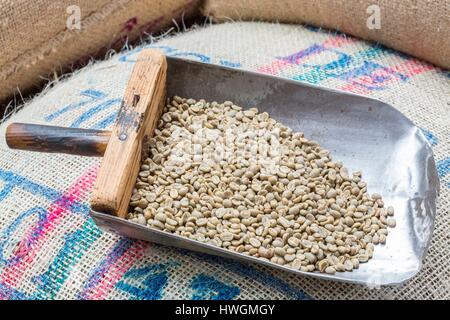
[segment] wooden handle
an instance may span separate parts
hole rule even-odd
[[[12,123],[7,127],[5,136],[7,145],[12,149],[16,149],[52,153],[63,153],[75,155],[92,156],[102,156],[105,151],[112,132],[106,131],[85,129],[67,128],[54,126],[19,123]]]
[[[126,88],[120,110],[101,164],[91,200],[91,206],[93,210],[111,214],[121,217],[125,217],[134,185],[138,175],[144,143],[153,133],[164,106],[166,89],[166,82],[167,64],[165,56],[154,50],[147,49],[142,51],[139,55]]]

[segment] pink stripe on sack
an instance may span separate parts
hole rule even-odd
[[[421,61],[414,58],[410,58],[405,62],[396,66],[392,67],[391,68],[393,72],[398,72],[410,77],[413,76],[429,71],[434,70],[436,70],[436,67],[428,63],[424,62]]]
[[[339,48],[349,44],[351,44],[355,42],[355,38],[345,35],[339,35],[337,36],[333,36],[329,38],[323,42],[323,46],[326,50],[327,49]]]
[[[328,50],[334,48],[338,48],[356,41],[352,38],[347,36],[340,35],[338,36],[332,36],[330,37],[320,44],[315,44],[305,49],[299,51],[290,56],[291,59],[282,58],[278,58],[270,63],[271,64],[261,66],[257,68],[258,72],[264,73],[272,75],[276,75],[282,70],[298,64],[303,61],[307,60],[310,57],[318,54],[324,50]]]
[[[369,94],[374,92],[370,90],[366,87],[372,86],[371,87],[385,88],[394,83],[401,81],[397,75],[402,75],[404,79],[408,79],[419,74],[436,69],[435,67],[429,64],[413,58],[409,58],[409,59],[393,67],[385,67],[382,69],[377,70],[372,74],[359,77],[350,83],[342,86],[338,89],[360,94]],[[383,82],[377,82],[376,78],[384,78]]]
[[[110,293],[111,293],[115,286],[127,271],[134,265],[136,261],[142,258],[147,247],[148,243],[137,241],[112,264],[108,268],[108,269],[101,279],[84,297],[85,299],[98,300],[103,300],[107,298]]]
[[[74,184],[65,191],[62,197],[51,203],[43,222],[33,228],[20,242],[14,254],[21,257],[16,263],[9,265],[2,270],[0,281],[12,287],[17,286],[23,278],[26,270],[30,269],[31,265],[38,256],[44,244],[50,241],[51,232],[63,221],[64,216],[70,212],[71,205],[78,201],[84,200],[88,190],[90,190],[95,180],[97,174],[98,166],[95,166],[82,175]],[[33,242],[29,239],[33,235]]]
[[[258,73],[259,72],[268,74],[273,75],[277,75],[279,71],[283,69],[290,64],[289,62],[282,60],[274,60],[274,61],[270,63],[270,65],[261,66],[257,68]]]

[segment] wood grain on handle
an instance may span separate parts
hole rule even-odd
[[[101,164],[91,200],[91,206],[93,210],[123,217],[127,214],[128,207],[133,188],[136,181],[140,166],[143,143],[148,137],[152,136],[165,102],[167,64],[165,56],[154,50],[143,50],[138,57],[125,91],[122,104]]]
[[[63,153],[75,155],[90,156],[95,156],[99,157],[103,155],[106,149],[110,136],[111,132],[107,131],[85,129],[69,128],[53,126],[21,123],[12,123],[7,127],[5,136],[7,145],[12,149],[16,149],[50,153]]]

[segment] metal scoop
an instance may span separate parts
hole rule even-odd
[[[139,57],[128,85],[116,123],[111,132],[14,123],[9,126],[6,133],[6,141],[11,148],[48,152],[59,152],[89,156],[104,156],[91,202],[91,215],[99,226],[107,230],[129,237],[244,261],[261,264],[306,276],[342,281],[375,285],[399,284],[411,278],[419,271],[433,233],[439,182],[432,151],[420,129],[393,107],[380,101],[357,95],[250,72],[163,56],[150,50],[143,50]],[[372,259],[351,272],[343,272],[330,275],[317,272],[307,273],[256,258],[141,225],[124,219],[134,183],[138,174],[142,145],[151,134],[161,111],[165,89],[169,97],[175,95],[210,101],[231,101],[245,108],[256,107],[295,131],[302,131],[307,138],[317,141],[325,148],[331,151],[334,160],[340,160],[352,171],[361,170],[370,192],[376,192],[382,195],[385,203],[395,207],[396,228],[390,230],[386,245],[377,245]]]

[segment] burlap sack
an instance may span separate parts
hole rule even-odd
[[[204,14],[213,16],[217,20],[254,20],[275,21],[295,23],[306,23],[322,27],[338,30],[365,39],[379,42],[390,47],[429,61],[444,68],[450,69],[450,2],[446,0],[330,0],[282,0],[278,1],[264,0],[206,0],[203,10]],[[379,24],[374,19],[379,16]]]
[[[60,72],[70,64],[83,60],[105,51],[109,48],[119,48],[128,40],[133,40],[145,32],[150,33],[158,31],[170,24],[173,19],[188,18],[197,8],[198,0],[167,0],[163,1],[149,0],[66,0],[62,1],[44,0],[27,0],[23,1],[0,1],[0,82],[0,102],[4,102],[14,94],[18,97],[22,93],[34,85],[42,83],[42,78],[46,78],[54,71]],[[75,6],[79,7],[79,17],[77,10]]]
[[[99,230],[88,216],[88,200],[100,159],[9,150],[4,141],[5,122],[0,128],[0,297],[11,299],[73,298],[94,299],[154,299],[183,298],[206,299],[266,298],[295,299],[315,298],[336,299],[361,298],[416,298],[437,299],[450,298],[450,250],[448,244],[448,227],[450,223],[450,141],[449,96],[450,74],[395,52],[348,37],[295,26],[260,23],[234,23],[201,28],[151,45],[170,55],[276,75],[330,87],[362,93],[381,99],[393,105],[413,120],[425,133],[433,147],[441,179],[441,191],[434,237],[422,270],[415,278],[398,287],[370,288],[358,285],[337,283],[302,277],[266,268],[251,266],[138,241],[128,240]],[[41,94],[8,120],[75,127],[105,129],[113,121],[139,48],[85,68]]]

